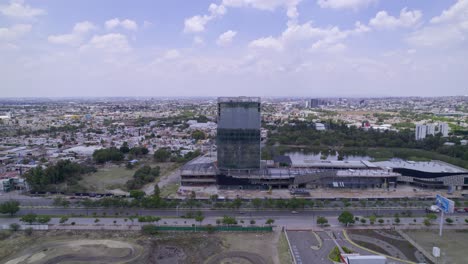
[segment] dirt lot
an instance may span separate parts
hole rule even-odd
[[[405,233],[407,234],[428,252],[432,253],[432,247],[436,246],[441,249],[441,256],[440,263],[454,264],[458,264],[467,263],[468,255],[467,249],[468,239],[468,230],[444,230],[442,238],[438,235],[438,230],[406,230]]]
[[[409,242],[397,233],[396,231],[392,230],[378,229],[380,230],[349,230],[348,233],[351,240],[360,245],[371,250],[387,255],[401,259],[419,263],[432,263]]]
[[[204,233],[195,234],[179,233],[163,233],[153,236],[144,236],[140,232],[72,231],[34,231],[31,236],[27,236],[22,232],[15,232],[5,231],[0,234],[0,263],[16,264],[71,263],[151,263],[166,264],[205,263],[209,264],[228,263],[250,264],[255,263],[279,264],[277,249],[279,233],[267,233],[263,234],[249,233],[245,234],[225,233],[208,234]]]

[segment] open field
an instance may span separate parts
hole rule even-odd
[[[125,184],[128,180],[132,179],[135,172],[138,168],[146,164],[152,166],[150,167],[160,166],[161,170],[160,172],[160,176],[156,178],[155,182],[158,182],[160,178],[166,175],[172,171],[177,168],[177,164],[169,162],[162,163],[158,163],[151,161],[142,162],[133,169],[129,169],[125,168],[125,165],[107,165],[103,167],[99,167],[97,172],[87,175],[83,175],[82,179],[77,183],[85,189],[90,192],[95,192],[99,193],[115,191],[119,192],[126,191]]]
[[[277,264],[281,263],[278,258],[277,247],[280,233],[248,233],[244,234],[222,233],[209,234],[163,233],[152,236],[143,235],[139,232],[125,231],[34,231],[30,237],[21,232],[5,231],[0,234],[0,263],[16,264],[73,263],[153,263],[163,264],[202,263],[212,264],[216,263],[265,264]]]
[[[431,263],[430,260],[426,259],[423,254],[416,249],[412,244],[393,230],[384,229],[374,230],[369,229],[365,230],[348,230],[349,238],[357,244],[363,247],[379,253],[394,257],[400,259],[420,263]]]
[[[132,178],[134,173],[137,169],[127,169],[123,166],[112,165],[112,166],[101,168],[99,168],[97,172],[88,175],[84,175],[82,180],[78,183],[86,189],[93,192],[106,192],[111,190],[118,189],[124,190],[125,183]]]
[[[467,263],[468,255],[467,249],[468,239],[468,230],[444,230],[441,238],[438,233],[438,228],[433,230],[409,230],[403,231],[408,235],[418,244],[430,253],[432,253],[432,249],[435,245],[441,249],[441,254],[440,263],[453,264],[458,264]]]

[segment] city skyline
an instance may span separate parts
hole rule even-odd
[[[2,97],[61,97],[144,96],[148,97],[185,96],[230,96],[240,94],[250,96],[353,97],[467,95],[468,91],[463,85],[468,80],[464,72],[468,67],[466,45],[468,0],[419,2],[364,0],[349,1],[337,0],[220,0],[188,2],[184,1],[153,2],[109,1],[66,1],[0,1],[0,69],[2,73]]]

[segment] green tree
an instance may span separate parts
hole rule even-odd
[[[17,201],[11,200],[13,201],[8,201],[1,204],[0,205],[0,213],[4,214],[8,214],[12,215],[16,214],[19,210],[19,202]]]
[[[454,222],[453,219],[449,218],[447,218],[444,220],[448,223],[446,224],[452,224]]]
[[[250,224],[253,225],[257,224],[256,223],[256,221],[252,219],[251,221],[250,219]]]
[[[159,187],[158,184],[155,184],[154,189],[153,196],[159,198],[160,198],[160,194],[161,192]]]
[[[360,221],[362,224],[366,224],[367,220],[365,218],[361,218]]]
[[[131,197],[138,200],[142,199],[145,196],[145,192],[140,190],[131,190],[130,193],[130,197]]]
[[[399,217],[398,216],[394,218],[394,222],[397,224],[399,224],[401,221]]]
[[[328,224],[328,219],[322,216],[319,216],[316,221],[317,223],[318,224],[322,226],[326,224]]]
[[[228,216],[224,216],[221,221],[223,224],[228,225],[228,226],[237,224],[237,219],[236,221],[235,217]]]
[[[431,221],[430,220],[426,218],[425,220],[424,218],[423,224],[426,226],[430,226],[431,225]]]
[[[195,217],[195,221],[199,222],[200,226],[201,224],[205,218],[203,215],[196,215]]]
[[[40,215],[38,216],[37,217],[37,222],[41,223],[42,224],[47,224],[49,221],[50,223],[51,217],[47,215]]]
[[[164,162],[168,160],[171,155],[171,153],[167,150],[163,148],[160,148],[154,152],[154,159],[159,162]]]
[[[196,131],[193,131],[191,135],[193,139],[198,140],[203,140],[207,137],[206,136],[204,132],[199,130],[194,130]]]
[[[59,221],[60,224],[62,224],[68,221],[70,219],[66,216],[62,216]]]
[[[271,226],[275,221],[276,220],[270,218],[266,220],[265,224],[270,225]]]
[[[262,205],[262,200],[258,198],[254,198],[251,202],[254,207],[254,208],[259,209]]]
[[[347,211],[343,211],[339,216],[338,218],[339,222],[347,226],[351,223],[354,223],[354,216],[351,212]]]
[[[384,220],[382,219],[380,219],[378,220],[379,224],[383,224],[384,222]]]
[[[22,216],[20,220],[20,221],[25,222],[29,224],[31,224],[35,222],[36,222],[37,218],[37,215],[33,213],[29,213],[27,214]]]
[[[128,143],[126,142],[124,142],[120,148],[119,150],[121,150],[119,151],[125,154],[129,152],[130,150],[129,146],[128,148]]]

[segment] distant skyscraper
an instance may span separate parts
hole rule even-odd
[[[416,140],[421,140],[425,138],[426,137],[427,129],[426,125],[416,125],[416,126],[415,134]]]
[[[260,168],[260,136],[261,118],[260,109],[261,107],[260,98],[256,97],[220,97],[218,100],[218,116],[217,139],[217,150],[218,168],[222,170],[225,169],[256,169]]]

